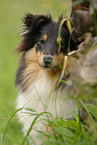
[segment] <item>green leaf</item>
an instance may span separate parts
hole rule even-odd
[[[67,26],[71,35],[72,31],[71,23],[67,18]]]
[[[40,130],[36,130],[37,132],[49,138],[49,135],[48,135],[42,131]]]
[[[79,118],[78,115],[77,115],[74,113],[73,113],[75,118],[77,122],[79,122]]]
[[[30,108],[24,108],[25,110],[33,112],[37,112],[36,111]]]
[[[90,113],[95,117],[96,117],[97,120],[97,107],[95,105],[87,103],[83,104],[85,105],[86,110]]]

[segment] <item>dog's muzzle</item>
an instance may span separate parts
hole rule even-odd
[[[46,66],[48,66],[52,63],[53,59],[53,57],[51,56],[46,55],[44,56],[43,57],[43,61]]]
[[[49,71],[50,70],[51,70],[57,67],[58,65],[54,58],[54,56],[50,55],[43,55],[41,58],[43,59],[39,59],[42,61],[39,61],[40,66],[44,69]]]

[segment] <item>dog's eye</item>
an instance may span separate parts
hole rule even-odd
[[[67,49],[66,45],[62,40],[61,42],[61,52],[64,52],[62,53],[67,54]]]
[[[41,39],[43,40],[41,40],[37,43],[39,43],[39,45],[44,45],[45,44],[45,40]]]
[[[42,39],[41,41],[40,39],[40,43],[44,44],[45,42],[46,41]]]

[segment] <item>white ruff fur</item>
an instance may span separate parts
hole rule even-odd
[[[56,81],[57,80],[51,79],[47,76],[46,71],[42,70],[41,73],[40,78],[34,82],[33,83],[27,90],[23,92],[20,89],[17,103],[17,108],[20,108],[24,106],[24,108],[30,108],[34,110],[38,113],[44,112],[45,110],[46,109],[46,111],[52,113],[53,116],[64,117],[64,118],[68,118],[72,117],[73,110],[75,106],[76,102],[73,100],[65,100],[66,98],[65,93],[63,88],[63,91],[58,90],[56,94],[54,91],[53,92]],[[31,116],[27,114],[23,113],[18,113],[24,125],[24,129],[25,135],[29,128],[35,117],[36,116]],[[46,126],[45,128],[43,124],[40,120],[34,127],[31,132],[30,134],[32,138],[34,138],[36,145],[40,145],[41,144],[39,138],[38,136],[37,138],[38,133],[34,130],[36,128],[37,130],[42,129],[44,131],[46,131]],[[44,104],[48,107],[46,108],[45,108],[43,104]],[[27,111],[23,109],[22,112],[26,112]],[[58,77],[60,76],[56,76],[56,78]],[[34,144],[33,142],[32,145]]]

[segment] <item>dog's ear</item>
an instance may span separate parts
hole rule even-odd
[[[41,30],[42,27],[47,24],[51,22],[51,16],[49,15],[50,16],[38,15],[33,15],[28,13],[23,19],[24,26],[23,26],[21,35],[24,37],[20,45],[19,46],[16,50],[18,52],[26,51],[33,47],[36,43],[40,34]]]
[[[81,38],[82,34],[77,32],[76,29],[75,27],[74,29],[74,27],[71,22],[71,21],[67,19],[67,18],[62,15],[59,17],[59,21],[62,27],[66,28],[67,32],[68,32],[67,35],[67,39],[70,39],[66,41],[68,41],[68,44],[67,44],[71,52],[72,51],[77,50],[78,49],[78,45],[85,39]]]
[[[68,44],[70,51],[73,51],[78,49],[78,45],[83,41],[84,41],[83,37],[82,36],[83,34],[79,32],[76,31],[76,29],[69,20],[64,23],[65,28],[67,28],[69,32],[69,41],[70,39],[69,43],[71,44]]]
[[[77,50],[80,43],[84,41],[84,38],[81,36],[84,34],[80,33],[77,33],[76,30],[73,30],[70,37],[70,51],[72,51]]]
[[[78,45],[84,40],[82,36],[82,33],[78,33],[76,30],[76,29],[69,20],[68,20],[64,22],[63,26],[67,29],[68,29],[69,35],[69,40],[71,40],[67,42],[71,44],[68,44],[68,46],[71,52],[72,51],[77,50],[78,49]]]
[[[38,15],[33,15],[29,13],[24,17],[23,21],[25,25],[28,30],[35,30],[35,29],[40,27],[45,24],[50,22],[51,20],[51,16],[49,15],[50,16]]]

